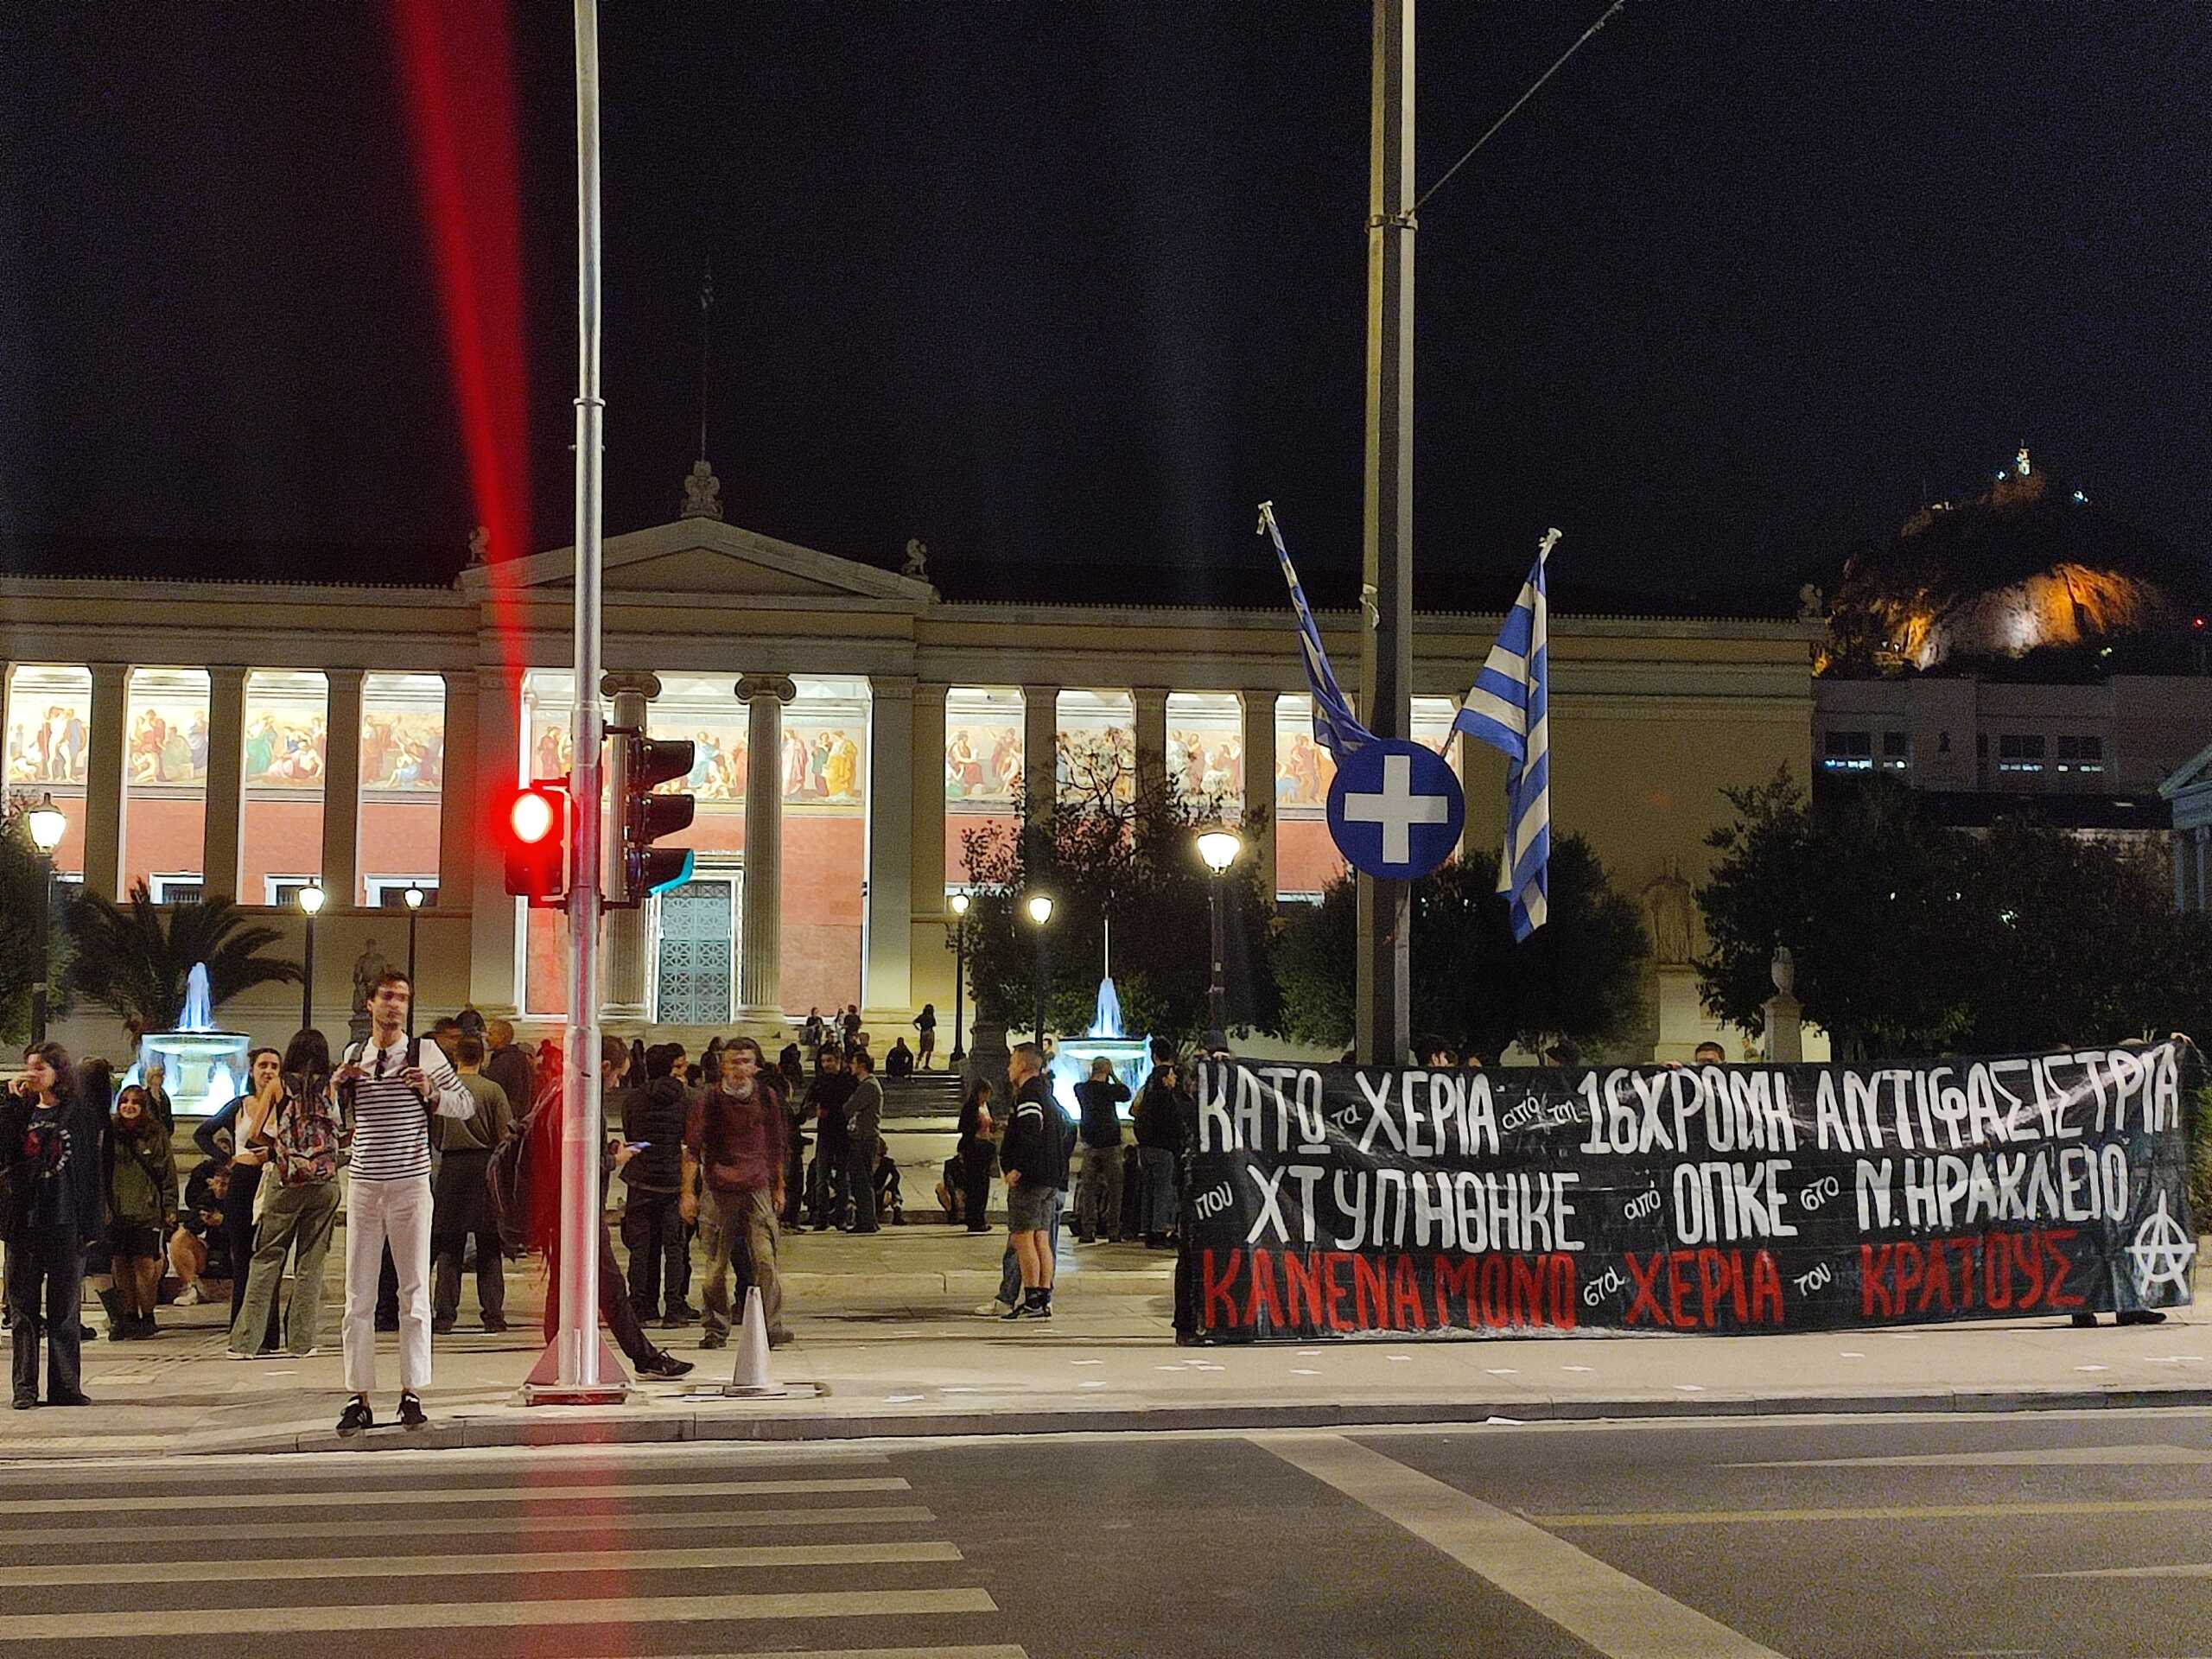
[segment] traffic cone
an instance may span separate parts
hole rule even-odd
[[[747,1288],[732,1380],[721,1390],[725,1396],[769,1397],[785,1395],[789,1391],[774,1382],[770,1372],[770,1350],[761,1294],[757,1285]]]

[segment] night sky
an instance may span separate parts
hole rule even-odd
[[[953,597],[1038,592],[1054,565],[1171,567],[1160,597],[1202,597],[1262,558],[1251,504],[1271,496],[1313,585],[1338,591],[1359,557],[1368,16],[1363,3],[614,3],[604,10],[608,532],[671,518],[698,439],[699,272],[712,259],[710,448],[733,522],[885,566],[919,535]],[[1559,580],[1650,592],[1770,591],[1897,523],[1923,496],[1970,490],[2025,439],[2042,464],[2189,550],[2212,542],[2212,310],[2203,192],[2212,170],[2208,14],[2201,3],[1920,5],[1634,0],[1424,212],[1418,244],[1417,488],[1421,603],[1503,605],[1547,523],[1562,526]],[[59,569],[48,537],[385,545],[358,574],[442,580],[477,521],[398,44],[399,5],[9,6],[0,22],[0,522],[19,567]],[[532,549],[569,540],[574,255],[573,66],[567,5],[512,6],[520,175],[524,492]],[[1602,10],[1602,1],[1430,3],[1421,11],[1418,178],[1425,188]],[[502,101],[470,97],[461,136],[481,155]],[[246,554],[212,552],[210,575],[251,568]]]

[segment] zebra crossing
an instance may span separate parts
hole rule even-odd
[[[839,1450],[800,1455],[747,1449],[677,1461],[622,1457],[384,1458],[352,1468],[344,1459],[176,1460],[155,1469],[55,1468],[0,1474],[0,1656],[78,1649],[165,1655],[249,1642],[259,1659],[416,1655],[464,1643],[467,1659],[608,1659],[618,1654],[690,1659],[755,1655],[813,1659],[1027,1659],[1025,1648],[1002,1640],[1003,1612],[979,1572],[884,1453]]]

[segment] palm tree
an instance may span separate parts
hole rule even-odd
[[[76,995],[118,1015],[136,1039],[148,1032],[174,1028],[182,1011],[188,974],[196,963],[207,966],[211,1007],[257,985],[302,982],[304,974],[297,962],[260,954],[283,937],[274,926],[248,925],[239,908],[228,898],[213,897],[190,903],[157,907],[143,881],[131,887],[128,911],[93,893],[81,894],[72,907],[69,925],[76,945],[68,982]]]

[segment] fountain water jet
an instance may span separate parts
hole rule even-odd
[[[248,1035],[214,1027],[208,978],[204,963],[194,965],[188,975],[184,1004],[175,1029],[143,1034],[139,1060],[124,1074],[124,1084],[142,1082],[143,1071],[156,1062],[163,1067],[165,1088],[177,1117],[212,1116],[237,1096],[247,1074]]]

